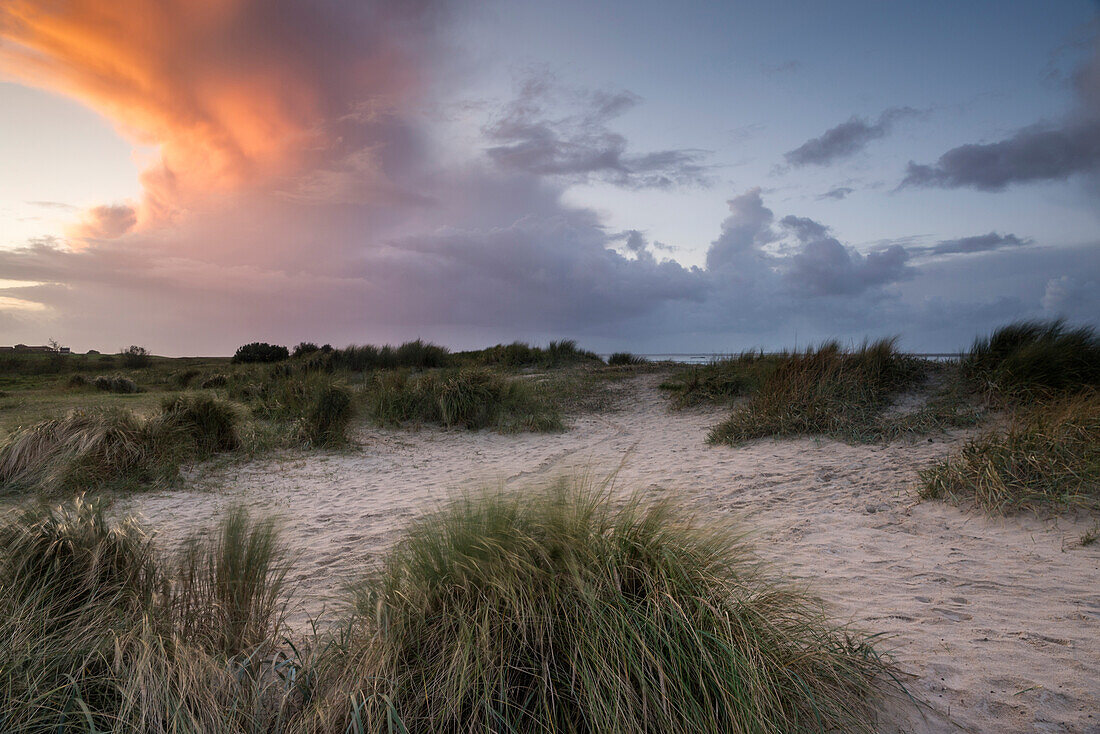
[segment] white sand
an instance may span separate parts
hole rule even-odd
[[[306,594],[295,618],[316,613],[394,539],[403,524],[457,489],[502,481],[513,487],[585,471],[601,477],[623,463],[616,485],[628,489],[668,488],[706,509],[740,516],[756,537],[758,549],[829,602],[836,618],[887,637],[881,643],[911,675],[910,691],[926,704],[922,714],[909,709],[884,724],[883,731],[1100,732],[1100,544],[1080,548],[1075,542],[1092,524],[1087,520],[1039,520],[1032,517],[992,518],[936,502],[916,503],[916,471],[962,444],[963,434],[884,446],[852,446],[828,440],[763,440],[737,448],[706,446],[705,431],[724,415],[720,410],[669,412],[652,375],[623,385],[624,396],[620,411],[582,418],[565,434],[506,436],[483,432],[425,430],[417,433],[363,429],[361,451],[287,456],[202,472],[201,479],[215,489],[136,496],[120,509],[140,512],[169,541],[206,524],[227,504],[243,502],[257,510],[279,514],[298,555],[293,576]]]

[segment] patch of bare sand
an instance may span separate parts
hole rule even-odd
[[[134,497],[125,508],[142,513],[168,542],[193,528],[204,526],[227,504],[240,503],[282,516],[297,556],[293,577],[307,593],[295,615],[299,621],[332,603],[343,582],[361,573],[398,534],[403,524],[459,489],[496,482],[518,487],[584,471],[599,477],[620,467],[616,485],[631,490],[674,490],[704,510],[739,515],[755,536],[758,550],[830,603],[835,617],[886,637],[880,642],[913,677],[910,691],[926,704],[921,714],[901,705],[883,731],[1100,732],[1100,546],[1073,547],[1090,523],[1025,517],[993,518],[934,502],[915,503],[916,471],[960,445],[963,434],[889,445],[851,446],[829,440],[762,440],[737,448],[706,446],[705,432],[724,415],[720,410],[669,412],[651,374],[625,386],[619,411],[580,419],[564,434],[539,435],[427,430],[415,433],[363,429],[361,452],[285,456],[207,471],[200,479],[216,491],[175,491]]]

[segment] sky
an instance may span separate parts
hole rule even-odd
[[[563,2],[406,0],[7,0],[0,7],[0,344],[60,342],[80,351],[138,344],[164,355],[226,355],[245,342],[383,343],[422,337],[460,350],[505,341],[574,338],[595,351],[727,352],[899,335],[903,349],[956,352],[980,334],[1014,319],[1061,319],[1100,326],[1100,4],[1093,0],[904,3],[776,0]]]

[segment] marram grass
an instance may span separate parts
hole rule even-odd
[[[988,431],[967,442],[958,453],[921,472],[921,497],[948,499],[952,501],[971,500],[987,510],[998,511],[1045,508],[1058,510],[1077,507],[1100,508],[1100,392],[1087,392],[1017,410],[1006,427]]]
[[[343,672],[326,681],[311,725],[329,732],[601,732],[616,733],[872,731],[879,683],[890,678],[890,666],[876,655],[868,639],[827,622],[815,600],[768,575],[731,527],[686,513],[668,500],[615,502],[606,490],[561,483],[541,492],[477,494],[463,497],[413,525],[376,574],[356,588],[355,614],[343,633]]]

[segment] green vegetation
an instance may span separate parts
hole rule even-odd
[[[370,370],[395,369],[403,368],[424,370],[451,366],[452,360],[450,352],[444,347],[418,339],[397,346],[351,345],[343,349],[323,348],[312,348],[316,345],[302,344],[295,348],[296,365],[304,371],[321,371],[330,372],[339,371],[362,372]]]
[[[347,442],[346,432],[353,416],[353,407],[351,395],[347,389],[331,384],[323,386],[312,395],[310,404],[306,407],[299,424],[301,435],[305,442],[312,446],[327,447],[339,446]]]
[[[1069,328],[1061,320],[1050,322],[1017,322],[998,329],[989,336],[977,339],[962,363],[963,374],[978,388],[996,397],[1024,401],[1038,399],[1051,394],[1073,392],[1088,388],[1100,388],[1100,338],[1092,327]]]
[[[502,431],[552,431],[562,429],[561,419],[556,409],[527,384],[519,379],[506,377],[486,369],[464,368],[422,373],[415,376],[406,372],[377,372],[365,389],[369,416],[379,425],[396,426],[411,423],[433,423],[448,427],[475,429],[490,428]]]
[[[789,352],[772,355],[750,350],[734,356],[713,360],[704,365],[695,365],[678,371],[658,387],[670,394],[675,408],[683,408],[703,404],[730,404],[736,399],[759,389],[764,380],[783,361],[790,358]]]
[[[135,369],[149,367],[152,361],[151,355],[145,347],[132,345],[119,351],[119,355],[122,366],[129,369]]]
[[[194,534],[175,555],[164,555],[132,518],[113,524],[98,505],[84,501],[14,513],[0,522],[0,706],[0,730],[32,733],[108,731],[213,732],[584,732],[873,731],[875,698],[893,678],[891,666],[876,655],[868,638],[828,623],[817,602],[771,576],[729,526],[702,521],[668,502],[615,501],[603,490],[559,484],[542,493],[469,495],[413,525],[376,572],[354,587],[346,617],[302,640],[284,636],[282,616],[293,590],[287,585],[287,554],[274,525],[235,508],[210,532]]]
[[[1038,508],[1059,509],[1082,507],[1093,509],[1100,507],[1100,393],[1087,391],[1080,394],[1020,409],[1010,417],[1007,429],[988,431],[966,443],[960,452],[922,472],[921,497],[947,499],[953,501],[972,500],[985,509],[996,512]]]
[[[180,560],[159,556],[148,535],[132,520],[111,524],[99,506],[79,500],[59,508],[30,510],[6,519],[0,527],[0,710],[0,730],[33,734],[52,732],[229,732],[282,731],[288,702],[274,657],[284,596],[285,554],[271,523],[251,521],[241,510],[231,512],[213,534],[191,538]]]
[[[856,441],[877,439],[882,434],[877,422],[894,395],[924,379],[927,370],[919,360],[900,354],[893,338],[863,344],[858,350],[846,352],[834,341],[817,348],[778,356],[763,374],[759,386],[728,419],[712,429],[707,440],[716,443],[735,444],[760,437],[823,434]],[[749,366],[767,365],[773,358],[749,360]]]
[[[816,602],[767,576],[736,533],[725,524],[704,522],[666,501],[616,503],[602,490],[560,484],[540,493],[475,495],[458,499],[445,509],[416,523],[385,561],[381,571],[359,587],[346,656],[355,676],[325,691],[325,701],[355,704],[328,710],[327,731],[411,731],[606,732],[873,731],[875,681],[888,675],[889,667],[875,655],[867,639],[826,623]]]
[[[467,364],[508,368],[530,368],[549,369],[586,364],[602,366],[603,362],[597,354],[579,348],[575,340],[550,341],[548,346],[544,348],[517,341],[506,345],[500,344],[480,351],[464,352],[455,355]]]
[[[610,355],[607,362],[609,366],[630,366],[646,364],[647,360],[643,357],[634,354],[629,352],[617,352]]]
[[[232,359],[233,363],[239,364],[280,362],[289,358],[289,350],[284,346],[274,345],[262,342],[254,342],[242,346],[237,349]]]

